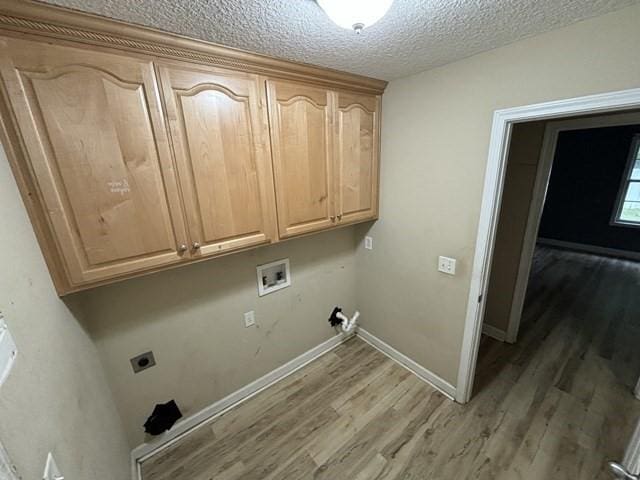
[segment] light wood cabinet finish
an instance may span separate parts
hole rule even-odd
[[[336,102],[335,140],[336,150],[335,154],[337,190],[336,196],[337,210],[336,214],[338,221],[346,223],[373,219],[377,218],[378,212],[379,133],[379,120],[380,104],[379,97],[360,94],[336,92]]]
[[[246,247],[267,243],[275,238],[273,210],[274,205],[272,176],[265,122],[266,113],[261,106],[264,94],[257,76],[191,66],[160,65],[159,70],[184,199],[193,256],[206,256]]]
[[[187,242],[177,189],[152,62],[92,51],[5,38],[2,42],[1,73],[29,156],[31,169],[71,286],[80,285],[182,261],[178,246]]]
[[[325,229],[335,225],[365,221],[377,218],[378,212],[379,130],[380,99],[376,96],[315,88],[293,83],[269,81],[268,87],[273,156],[278,213],[279,234],[283,238]]]
[[[282,238],[329,228],[335,223],[332,153],[332,110],[333,94],[327,90],[294,83],[268,81],[269,107],[278,216],[279,233]]]
[[[61,295],[179,265],[377,217],[379,118],[380,97],[387,82],[263,56],[27,0],[19,2],[0,0],[0,136],[57,290]]]

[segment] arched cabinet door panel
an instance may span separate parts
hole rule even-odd
[[[190,247],[194,256],[209,256],[270,242],[276,238],[272,175],[270,161],[266,109],[262,106],[265,95],[257,76],[211,68],[177,64],[159,64],[159,70],[184,200],[188,227],[192,242]]]
[[[356,222],[377,218],[378,212],[379,137],[380,98],[375,96],[336,92],[335,157],[337,182],[336,207],[338,220],[342,223]]]
[[[269,112],[278,222],[280,237],[289,237],[329,228],[335,225],[334,200],[332,133],[332,105],[333,93],[324,89],[300,84],[269,80],[267,84],[269,103]]]
[[[8,92],[8,97],[26,148],[26,158],[51,231],[69,289],[183,261],[188,254],[179,249],[187,239],[153,65],[150,61],[91,50],[5,38],[1,40],[1,75]]]

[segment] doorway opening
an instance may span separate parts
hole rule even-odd
[[[512,132],[493,253],[483,320],[483,333],[498,340],[514,344],[518,338],[529,281],[541,271],[532,271],[536,251],[544,246],[640,261],[640,137],[640,113],[632,112],[612,115],[599,115],[562,120],[526,122],[515,125]]]
[[[630,91],[624,104],[615,104],[621,93],[562,102],[564,106],[535,106],[496,113],[469,302],[457,401],[468,402],[472,393],[485,397],[483,390],[507,392],[500,400],[512,424],[532,426],[542,416],[547,443],[559,438],[588,461],[589,456],[602,456],[598,461],[621,459],[636,420],[640,415],[640,404],[631,393],[640,369],[640,358],[635,347],[640,341],[640,301],[636,291],[640,285],[639,236],[635,216],[640,210],[640,91]],[[576,104],[598,104],[600,109],[576,109]],[[505,387],[496,389],[496,381]]]
[[[510,143],[514,127],[521,123],[553,120],[640,111],[640,89],[632,89],[623,91],[601,94],[495,111],[490,141],[489,150],[473,264],[471,270],[471,282],[468,295],[467,308],[456,391],[456,400],[461,403],[466,403],[471,399],[477,362],[493,255],[505,181]],[[546,142],[542,147],[549,146],[551,142]]]
[[[600,115],[561,120],[525,122],[515,125],[512,131],[483,317],[483,331],[475,387],[476,392],[508,367],[514,369],[517,381],[534,362],[538,370],[554,367],[544,379],[566,393],[575,393],[570,383],[581,382],[583,402],[590,401],[598,388],[625,388],[624,396],[633,391],[640,371],[640,357],[635,346],[640,340],[640,302],[635,301],[640,280],[640,129],[640,112]],[[591,374],[598,368],[608,371],[610,377],[600,382]],[[514,348],[505,347],[502,343],[517,344]],[[556,345],[562,345],[562,351],[553,352]]]

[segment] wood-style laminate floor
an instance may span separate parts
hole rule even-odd
[[[630,394],[640,372],[640,264],[550,249],[537,250],[518,343],[510,346],[483,337],[474,399],[466,406],[456,404],[356,337],[286,379],[197,430],[142,464],[143,480],[286,480],[301,479],[362,480],[420,479],[583,480],[612,478],[605,468],[605,460],[619,460],[640,412],[640,402]]]

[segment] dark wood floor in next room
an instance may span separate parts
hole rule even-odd
[[[481,347],[475,398],[466,406],[456,404],[362,341],[355,338],[229,412],[198,429],[142,464],[143,480],[286,480],[301,479],[362,480],[489,479],[514,480],[611,479],[604,462],[621,459],[627,440],[640,414],[640,402],[630,393],[640,373],[640,264],[550,249],[537,250],[518,344],[509,346],[484,337]]]

